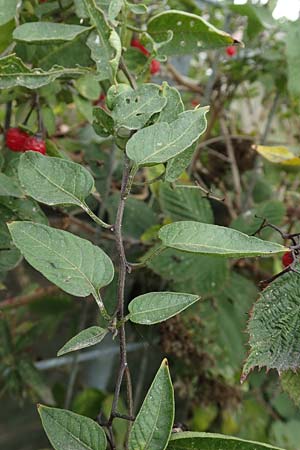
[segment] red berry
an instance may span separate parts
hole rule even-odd
[[[18,128],[11,128],[7,131],[6,136],[6,146],[11,150],[17,152],[23,152],[24,150],[24,146],[26,141],[29,137],[29,135]]]
[[[131,47],[133,47],[139,49],[144,55],[149,56],[150,54],[150,52],[142,45],[138,39],[132,39],[131,43]]]
[[[294,260],[292,252],[287,252],[283,254],[282,259],[282,263],[284,267],[286,267],[293,263]]]
[[[150,68],[150,73],[153,75],[157,74],[160,70],[160,62],[158,60],[154,59],[151,61]]]
[[[41,153],[41,154],[45,155],[46,153],[46,145],[44,141],[36,137],[32,136],[27,138],[24,145],[24,151],[28,151],[30,150]]]
[[[226,52],[229,57],[233,57],[236,53],[237,52],[236,47],[232,46],[230,46],[226,48]]]

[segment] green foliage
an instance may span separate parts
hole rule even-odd
[[[106,330],[100,327],[94,326],[82,331],[68,341],[58,352],[58,356],[61,356],[67,353],[83,349],[84,348],[90,347],[99,343],[103,340],[106,335],[108,330]]]

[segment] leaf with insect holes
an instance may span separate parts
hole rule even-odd
[[[37,201],[50,205],[69,204],[77,205],[84,208],[84,199],[91,193],[94,188],[94,180],[91,174],[81,165],[61,158],[48,157],[32,151],[28,151],[21,156],[18,170],[19,180],[26,193]]]
[[[199,296],[190,294],[173,292],[151,292],[139,296],[133,299],[129,304],[128,309],[130,314],[129,318],[132,322],[146,325],[150,325],[162,322],[172,317],[181,312],[199,300]]]
[[[290,272],[279,277],[263,290],[253,308],[248,325],[250,351],[243,369],[242,379],[245,379],[250,371],[257,366],[261,367],[265,366],[269,369],[276,369],[280,372],[290,369],[295,370],[300,367],[300,275],[296,273]]]
[[[283,253],[289,249],[279,244],[262,240],[258,238],[250,236],[235,230],[221,226],[191,221],[182,221],[169,224],[162,227],[159,232],[159,236],[164,246],[188,252],[203,254],[209,254],[230,257],[270,256],[279,253]]]
[[[194,110],[181,113],[176,120],[170,123],[164,122],[155,124],[140,130],[131,137],[127,143],[126,148],[126,152],[129,158],[139,165],[148,165],[162,163],[167,161],[182,153],[185,149],[191,146],[204,132],[207,126],[206,115],[209,108],[205,107]]]
[[[13,55],[9,55],[0,59],[0,89],[8,89],[13,87],[20,86],[30,89],[37,89],[48,84],[61,77],[67,78],[71,76],[73,78],[87,73],[87,70],[79,67],[73,68],[65,68],[60,66],[56,66],[46,71],[39,69],[32,69],[26,66],[21,59]]]
[[[107,446],[106,436],[103,430],[94,420],[66,410],[56,408],[52,408],[42,405],[38,405],[38,411],[41,418],[43,427],[52,445],[55,450],[106,450]]]
[[[58,23],[47,22],[43,21],[44,22],[28,22],[21,25],[16,28],[13,34],[13,38],[18,41],[29,43],[45,44],[54,43],[62,41],[71,41],[77,37],[81,34],[89,30],[89,28],[83,26]]]
[[[173,10],[169,10],[156,15],[149,20],[147,31],[157,43],[167,40],[168,32],[172,31],[173,35],[172,39],[164,45],[159,48],[159,54],[170,56],[171,55],[181,55],[194,54],[206,49],[224,47],[231,45],[236,42],[234,38],[225,32],[218,29],[201,17],[197,15],[185,12]]]
[[[182,432],[173,434],[168,445],[167,450],[284,450],[277,447],[267,444],[241,439],[236,437],[213,433],[191,432]]]
[[[167,360],[164,359],[153,381],[136,418],[134,422],[130,433],[128,450],[165,450],[170,437],[174,419],[174,395],[173,388],[169,372]]]
[[[21,252],[30,265],[40,272],[49,280],[68,293],[80,297],[85,297],[91,294],[98,300],[99,294],[99,289],[107,285],[112,281],[114,273],[114,268],[111,260],[103,250],[84,239],[78,237],[68,232],[52,228],[45,225],[37,224],[30,222],[12,222],[8,226],[10,232],[14,243]]]
[[[116,96],[112,114],[115,124],[115,128],[124,127],[131,130],[142,128],[154,114],[159,112],[163,109],[167,102],[166,98],[162,94],[161,88],[157,85],[148,83],[140,86],[134,90],[127,90]]]
[[[58,351],[57,355],[60,356],[64,355],[64,354],[79,350],[96,345],[102,341],[108,332],[109,331],[98,326],[92,326],[80,332],[72,338]]]

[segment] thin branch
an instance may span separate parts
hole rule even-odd
[[[12,309],[27,305],[36,301],[43,297],[55,294],[60,291],[58,287],[53,285],[45,288],[38,288],[30,294],[16,297],[12,297],[4,300],[0,302],[0,311]]]
[[[166,66],[173,79],[174,80],[179,84],[186,87],[191,91],[201,94],[203,94],[203,87],[199,86],[199,84],[194,82],[194,81],[184,76],[179,72],[176,69],[172,64],[168,63],[167,66]]]

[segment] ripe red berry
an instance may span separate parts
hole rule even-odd
[[[24,150],[24,146],[26,141],[29,137],[29,135],[18,128],[10,128],[6,133],[6,146],[11,150],[15,152],[23,152]]]
[[[32,150],[33,151],[38,152],[44,155],[46,154],[46,146],[45,141],[33,136],[26,138],[26,140],[24,146],[24,151]]]
[[[287,252],[283,254],[282,259],[282,263],[284,267],[286,267],[293,263],[293,261],[294,261],[292,252]]]
[[[160,62],[158,60],[154,59],[151,61],[150,68],[150,73],[153,75],[157,74],[160,70]]]
[[[144,55],[149,56],[150,54],[150,52],[142,45],[138,39],[132,39],[131,43],[131,47],[133,47],[139,49]]]
[[[230,46],[226,48],[226,52],[229,57],[233,57],[236,53],[237,52],[236,47],[232,46]]]

